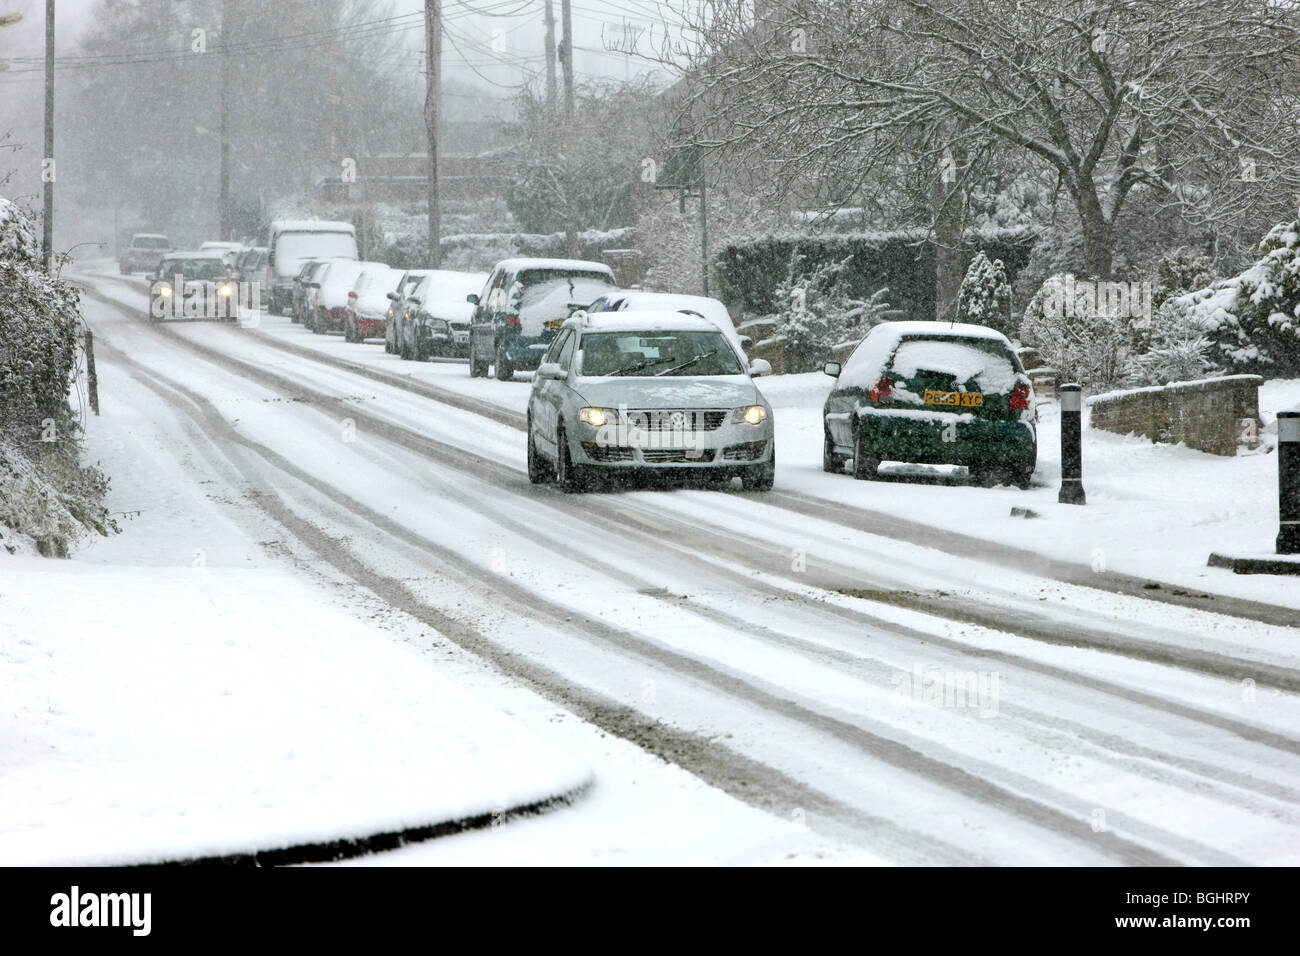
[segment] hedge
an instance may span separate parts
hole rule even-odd
[[[804,255],[809,271],[824,262],[850,260],[845,275],[845,292],[852,298],[866,298],[887,285],[890,304],[914,318],[933,318],[936,295],[936,265],[934,244],[925,230],[908,230],[883,233],[855,233],[820,235],[774,235],[736,240],[725,244],[714,255],[712,266],[718,296],[736,312],[768,314],[779,310],[773,294],[786,275],[792,255]],[[968,259],[981,249],[991,259],[1002,259],[1011,282],[1027,263],[1037,234],[1032,228],[972,231],[964,239]]]

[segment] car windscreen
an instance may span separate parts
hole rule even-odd
[[[138,236],[133,240],[132,244],[133,248],[151,250],[165,250],[170,246],[167,237],[157,236]]]
[[[711,331],[609,331],[585,333],[581,341],[582,357],[580,373],[585,376],[701,376],[742,374],[743,370],[734,352],[720,333]]]
[[[925,390],[963,390],[994,394],[1008,394],[1018,382],[1020,372],[1015,355],[1000,341],[993,339],[942,337],[909,337],[901,340],[890,360],[887,377],[912,386],[909,390],[921,394]]]
[[[162,263],[159,269],[160,278],[169,279],[176,275],[181,275],[186,279],[202,280],[207,279],[219,279],[225,277],[225,267],[222,261],[216,258],[167,258]]]
[[[355,258],[357,254],[356,238],[350,233],[330,232],[313,232],[311,233],[291,233],[281,234],[277,242],[277,256],[281,258],[329,258],[334,257]]]

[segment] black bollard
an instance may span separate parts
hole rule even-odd
[[[1081,421],[1082,396],[1079,384],[1060,385],[1058,391],[1061,413],[1061,460],[1062,482],[1058,498],[1059,503],[1086,505],[1086,498],[1082,482]]]
[[[1279,503],[1280,528],[1276,542],[1276,553],[1281,554],[1300,554],[1300,410],[1279,412],[1277,417],[1278,431]]]

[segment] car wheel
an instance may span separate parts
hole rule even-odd
[[[834,452],[834,445],[829,430],[825,428],[824,433],[823,470],[829,473],[842,473],[844,468],[844,458]]]
[[[531,419],[531,415],[528,420],[527,455],[527,464],[529,481],[534,484],[546,483],[554,474],[547,469],[547,463],[536,450]]]
[[[767,492],[772,490],[774,484],[775,468],[775,453],[773,452],[772,460],[766,464],[752,468],[743,478],[743,484],[747,490]]]
[[[513,364],[506,353],[504,343],[498,343],[495,356],[495,375],[498,380],[505,381],[513,380],[514,372]]]
[[[971,484],[984,488],[994,488],[1003,477],[996,468],[985,465],[969,465]]]
[[[566,436],[561,426],[557,434],[557,450],[555,470],[555,479],[560,488],[567,493],[580,493],[587,490],[588,484],[584,471],[573,465],[571,458]]]
[[[484,377],[488,376],[489,364],[488,360],[478,358],[475,352],[473,345],[470,346],[470,371],[471,377]]]
[[[854,431],[854,453],[853,478],[861,480],[874,480],[878,475],[880,459],[871,454],[863,428],[860,424]]]
[[[1021,490],[1027,490],[1030,488],[1032,479],[1035,469],[1033,465],[1012,468],[1008,473],[1008,482],[1014,485]]]

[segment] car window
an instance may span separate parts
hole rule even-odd
[[[698,376],[742,374],[743,370],[733,350],[718,331],[612,331],[587,333],[583,338],[581,373],[585,376],[633,375]]]
[[[555,363],[559,361],[560,352],[573,335],[572,330],[563,330],[552,342],[550,347],[545,355],[543,359],[543,363]]]
[[[572,330],[568,330],[565,335],[565,341],[558,354],[558,361],[560,365],[566,372],[570,369],[574,355],[577,340],[577,336]]]
[[[908,337],[900,341],[889,362],[887,376],[921,395],[924,390],[969,391],[997,394],[1008,394],[1019,381],[1018,359],[1002,342],[988,339],[945,337]]]

